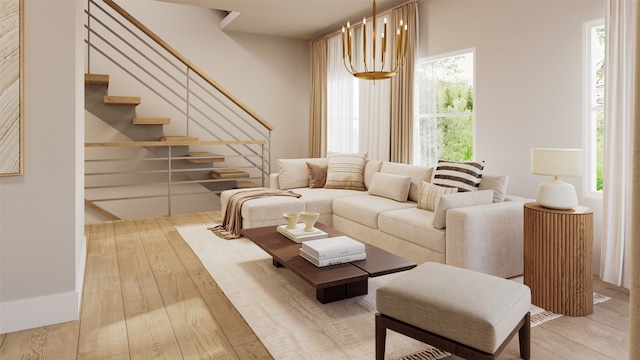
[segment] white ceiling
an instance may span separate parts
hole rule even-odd
[[[349,20],[353,22],[365,16],[369,18],[372,14],[373,0],[233,0],[159,0],[162,1],[240,13],[237,17],[224,27],[224,31],[231,31],[310,40],[340,29]],[[376,0],[377,9],[378,13],[405,2],[408,0]]]

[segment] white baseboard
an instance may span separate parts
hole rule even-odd
[[[12,332],[70,321],[78,320],[79,316],[80,302],[80,294],[76,291],[71,292],[0,303],[0,334]]]
[[[65,322],[78,320],[80,312],[84,280],[86,261],[86,236],[80,244],[77,260],[76,291],[64,293],[0,303],[0,334],[12,332],[44,326]]]

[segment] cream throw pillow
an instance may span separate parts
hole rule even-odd
[[[509,177],[506,175],[499,176],[489,175],[483,175],[482,179],[479,186],[479,190],[493,190],[493,203],[503,202],[506,194],[508,181]]]
[[[433,212],[437,207],[441,197],[446,194],[452,194],[458,192],[458,188],[452,188],[437,186],[423,180],[420,190],[418,199],[417,206],[420,209],[428,210]]]
[[[437,229],[444,229],[446,226],[446,214],[447,210],[456,208],[487,204],[491,204],[493,201],[493,190],[480,190],[478,191],[457,193],[444,195],[440,197],[433,219],[433,226]]]
[[[368,194],[387,198],[401,202],[406,202],[408,197],[411,181],[411,176],[405,176],[378,172],[373,175],[368,191]]]
[[[366,153],[328,153],[328,168],[325,188],[359,190],[364,191],[364,171],[366,163]]]

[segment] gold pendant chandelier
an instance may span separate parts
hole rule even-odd
[[[362,47],[363,63],[361,67],[362,71],[358,71],[353,64],[353,50],[354,40],[350,22],[347,22],[346,27],[342,26],[342,57],[345,68],[354,76],[359,79],[368,80],[379,80],[391,78],[397,74],[405,64],[408,29],[407,24],[401,19],[396,32],[395,50],[393,54],[395,57],[395,65],[391,68],[385,69],[386,62],[388,58],[387,53],[387,20],[385,17],[381,39],[380,60],[377,60],[377,22],[376,1],[373,0],[373,28],[371,41],[372,47],[372,64],[367,64],[367,44],[366,17],[363,18],[362,29]]]

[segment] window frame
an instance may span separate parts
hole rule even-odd
[[[473,108],[471,112],[467,113],[442,113],[448,117],[463,116],[471,116],[472,122],[472,142],[473,152],[472,161],[475,161],[477,146],[476,142],[477,134],[476,128],[477,124],[476,111],[477,107],[476,86],[476,62],[477,56],[475,47],[471,47],[417,59],[415,67],[417,73],[417,68],[424,63],[446,58],[454,57],[460,55],[471,53],[473,58],[471,69],[471,86],[473,101]],[[418,166],[421,162],[420,136],[419,121],[421,116],[419,106],[420,102],[419,98],[418,81],[417,76],[414,85],[414,99],[413,124],[413,138],[412,163]],[[441,116],[436,113],[435,116]]]
[[[594,92],[595,80],[592,72],[593,60],[592,32],[594,28],[605,26],[605,20],[602,18],[583,23],[583,30],[582,34],[583,46],[582,62],[583,76],[583,97],[582,106],[583,140],[584,145],[583,158],[583,196],[588,198],[603,199],[603,190],[597,190],[597,152],[598,148],[597,143],[597,116],[594,116],[594,112],[600,110],[604,111],[604,105],[600,106],[594,106],[592,99]]]

